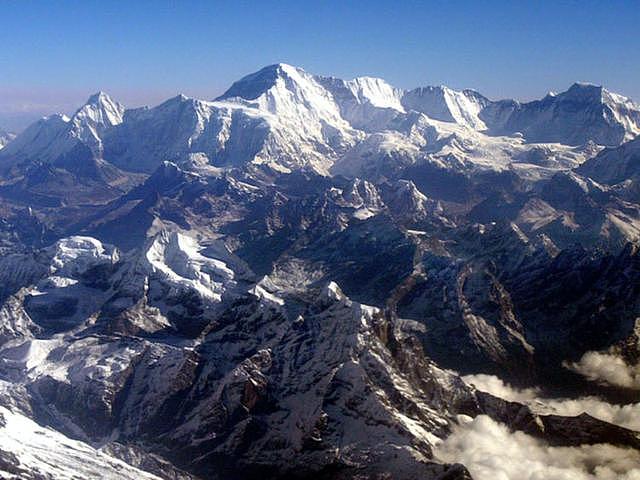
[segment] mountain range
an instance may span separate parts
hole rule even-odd
[[[215,100],[199,100],[179,95],[155,107],[128,109],[100,91],[73,114],[45,117],[15,136],[0,132],[0,471],[2,478],[327,479],[490,479],[496,474],[459,452],[456,442],[473,427],[496,425],[544,448],[576,453],[595,445],[604,452],[598,462],[580,455],[566,478],[615,478],[640,472],[639,426],[626,418],[640,414],[640,188],[640,105],[600,86],[579,83],[535,101],[491,100],[473,90],[457,91],[444,86],[402,90],[376,78],[342,79],[313,75],[290,65],[276,64],[242,78]],[[501,381],[528,394],[507,395]],[[587,477],[598,467],[613,475]],[[580,415],[568,414],[568,405],[580,405]]]

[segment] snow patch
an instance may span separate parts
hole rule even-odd
[[[223,261],[205,256],[201,253],[204,249],[196,239],[179,232],[172,232],[162,231],[152,240],[145,253],[145,257],[149,270],[153,273],[160,275],[163,280],[177,289],[194,290],[203,297],[219,303],[222,299],[223,294],[236,285],[235,272]]]

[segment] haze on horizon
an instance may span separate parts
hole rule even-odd
[[[522,100],[540,98],[550,90],[562,91],[577,80],[604,85],[609,89],[640,101],[640,64],[633,50],[640,13],[637,1],[504,2],[404,2],[400,5],[385,1],[324,2],[319,6],[290,1],[250,3],[183,1],[98,2],[93,0],[83,2],[61,1],[3,2],[0,59],[0,128],[19,130],[40,116],[58,112],[72,113],[93,92],[103,90],[129,107],[153,105],[179,93],[206,99],[214,98],[236,80],[271,63],[284,62],[301,67],[312,73],[347,78],[366,75],[380,77],[400,88],[444,84],[454,88],[474,88],[490,98],[514,98]]]

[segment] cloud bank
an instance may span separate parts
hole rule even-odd
[[[586,352],[578,362],[569,363],[565,363],[564,366],[588,378],[589,380],[614,386],[640,390],[640,364],[633,366],[628,365],[623,359],[610,353],[594,352]]]
[[[463,377],[466,383],[472,384],[478,389],[509,401],[514,401],[527,404],[536,412],[542,414],[556,414],[566,416],[575,416],[585,412],[594,417],[633,430],[640,431],[640,403],[624,405],[614,405],[595,397],[584,397],[576,399],[554,399],[540,397],[540,391],[534,388],[522,389],[517,389],[505,383],[497,377],[490,375],[479,374],[477,375],[468,375]]]
[[[436,447],[435,454],[442,461],[451,463],[456,462],[464,464],[469,470],[475,480],[640,480],[640,452],[604,444],[575,447],[550,447],[543,442],[521,432],[512,432],[505,426],[494,421],[486,415],[481,415],[473,419],[463,417],[460,424],[449,437]]]

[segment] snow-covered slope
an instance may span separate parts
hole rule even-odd
[[[405,113],[400,101],[402,91],[393,87],[380,78],[362,77],[347,81],[332,77],[316,77],[318,81],[326,88],[339,109],[341,115],[353,127],[368,133],[378,132],[388,129],[390,122],[397,118],[400,113]]]
[[[178,290],[192,290],[202,296],[217,302],[221,301],[222,294],[236,285],[235,274],[223,261],[205,256],[200,253],[203,247],[198,244],[196,240],[181,233],[163,231],[153,239],[144,255],[150,272],[160,276],[164,282],[168,283]]]
[[[117,262],[119,258],[118,250],[111,246],[106,246],[96,239],[89,237],[74,236],[62,239],[50,248],[51,256],[51,261],[49,269],[50,273],[59,276],[74,278],[93,268],[108,264],[113,264]]]
[[[474,90],[455,91],[443,85],[438,87],[425,87],[407,91],[402,97],[402,104],[406,109],[421,112],[433,119],[460,124],[476,130],[486,130],[487,126],[480,117],[480,113],[491,102]]]
[[[31,158],[41,155],[46,159],[55,159],[62,153],[69,150],[74,142],[66,136],[70,129],[70,119],[65,115],[53,115],[41,119],[30,126],[17,136],[11,144],[2,149],[1,156],[9,161],[14,160],[14,156],[18,160]]]
[[[6,145],[16,137],[16,134],[9,132],[3,131],[5,130],[0,129],[0,149],[4,148]]]
[[[69,438],[55,430],[39,425],[31,419],[22,414],[0,406],[0,477],[10,479],[34,480],[39,479],[50,479],[71,480],[81,478],[98,478],[116,480],[158,480],[162,478],[129,465],[123,461],[80,441]]]

